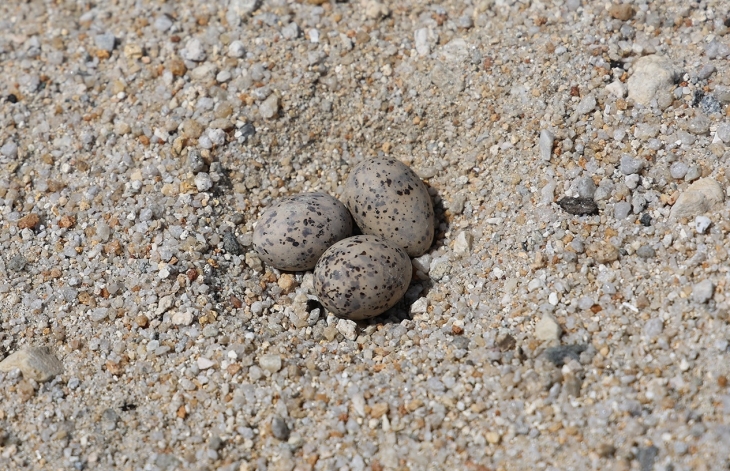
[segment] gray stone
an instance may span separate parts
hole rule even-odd
[[[234,40],[229,44],[227,53],[229,57],[236,58],[240,58],[244,56],[246,52],[244,44],[239,40]]]
[[[631,175],[639,172],[643,167],[643,161],[640,159],[634,158],[629,155],[625,154],[620,158],[620,170],[623,174],[627,175]]]
[[[639,464],[640,471],[652,471],[654,468],[654,464],[658,455],[659,451],[657,447],[653,445],[645,448],[639,448],[637,454],[637,460]]]
[[[703,178],[694,182],[683,192],[682,192],[672,208],[670,215],[672,218],[691,217],[707,212],[711,207],[718,203],[724,202],[724,193],[721,186],[714,180],[710,178]]]
[[[581,100],[576,108],[576,113],[580,116],[587,114],[594,110],[597,104],[596,97],[592,95],[588,95]]]
[[[97,48],[104,51],[111,52],[114,50],[116,43],[116,37],[112,34],[106,33],[104,34],[100,34],[95,36],[94,41],[95,39],[95,44]]]
[[[300,34],[300,30],[298,24],[294,22],[292,22],[282,28],[281,33],[284,38],[289,40],[298,38]]]
[[[692,299],[696,302],[702,304],[707,303],[712,297],[714,293],[715,287],[714,283],[710,280],[706,279],[694,285],[692,289]]]
[[[694,134],[699,135],[709,134],[710,122],[708,117],[703,114],[699,114],[689,121],[688,130]]]
[[[632,207],[630,203],[623,201],[614,204],[614,215],[615,219],[620,220],[627,218],[630,213],[631,213]]]
[[[9,139],[0,149],[0,154],[8,158],[13,159],[17,157],[18,153],[18,147],[16,143]]]
[[[213,184],[209,174],[206,172],[199,172],[194,178],[194,182],[198,191],[203,192],[210,190],[212,188]]]
[[[541,159],[548,162],[551,158],[555,137],[553,133],[547,129],[543,129],[540,133],[539,141],[538,145]]]
[[[633,71],[627,82],[629,98],[640,104],[648,105],[655,96],[658,91],[671,88],[675,80],[679,73],[670,61],[666,57],[658,55],[647,55],[636,60],[633,66]]]
[[[645,244],[646,245],[642,245],[636,250],[636,254],[640,257],[644,259],[655,258],[656,254],[655,250],[650,246]]]
[[[592,178],[587,176],[580,178],[576,181],[575,188],[580,198],[593,199],[596,191],[597,187]]]
[[[357,339],[357,325],[354,321],[347,319],[339,319],[336,325],[336,329],[347,339],[352,341]]]
[[[661,318],[652,318],[645,322],[643,329],[644,335],[650,339],[654,339],[660,335],[663,331],[664,323]]]
[[[271,425],[271,429],[273,436],[279,440],[284,441],[288,440],[290,434],[290,430],[288,426],[283,418],[277,416],[272,419]]]
[[[49,380],[58,375],[62,374],[64,369],[62,364],[49,347],[31,347],[15,352],[0,362],[0,371],[4,372],[8,372],[16,368],[20,370],[25,378],[32,379],[38,382],[44,382]]]
[[[698,234],[704,234],[707,230],[711,224],[710,218],[703,216],[697,216],[695,219],[695,228]]]
[[[256,10],[261,4],[261,0],[230,0],[229,4],[228,13],[234,16],[241,17],[247,16]]]
[[[717,126],[716,135],[722,142],[726,144],[730,144],[730,123],[724,122]]]
[[[181,55],[184,59],[196,62],[204,61],[206,57],[206,53],[200,40],[196,38],[190,38],[186,44],[184,49],[181,51]]]
[[[161,15],[155,19],[154,26],[158,31],[163,32],[169,30],[173,25],[173,21],[169,16],[165,15]]]
[[[471,249],[472,241],[473,239],[472,234],[466,231],[461,231],[457,236],[454,242],[454,252],[459,255],[463,255],[468,253]]]
[[[16,254],[9,259],[7,263],[7,268],[12,271],[17,272],[21,272],[26,266],[28,262],[26,258],[21,254]]]
[[[673,177],[671,178],[680,179],[684,178],[688,171],[689,167],[686,163],[678,161],[673,163],[670,167],[670,175]]]

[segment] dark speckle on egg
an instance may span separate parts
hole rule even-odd
[[[317,263],[314,272],[314,287],[320,301],[330,312],[339,317],[354,320],[367,319],[381,314],[396,304],[404,295],[411,281],[412,267],[410,259],[403,249],[378,236],[366,235],[359,235],[342,240],[331,247],[325,252]]]
[[[254,231],[253,240],[254,247],[260,258],[268,264],[280,270],[297,271],[312,269],[323,252],[334,243],[352,235],[352,219],[346,207],[332,196],[322,193],[306,193],[280,199],[267,209],[261,216]]]
[[[433,240],[435,219],[431,198],[425,185],[411,169],[399,161],[388,158],[374,158],[361,163],[354,168],[347,179],[342,197],[343,201],[352,214],[355,221],[364,234],[378,235],[401,247],[412,257],[423,255],[430,247]]]

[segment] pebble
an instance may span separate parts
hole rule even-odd
[[[635,16],[636,12],[633,6],[627,3],[620,4],[613,4],[610,6],[608,11],[611,17],[623,21],[627,21],[631,19]]]
[[[607,242],[604,241],[600,242],[596,242],[591,244],[586,247],[586,254],[594,259],[598,263],[603,264],[607,264],[617,260],[619,255],[618,249],[613,245]]]
[[[541,159],[544,161],[549,161],[551,158],[555,137],[553,133],[547,129],[543,129],[540,133],[539,141],[538,145]]]
[[[721,186],[714,179],[708,178],[702,178],[692,183],[685,191],[681,192],[671,210],[671,218],[693,217],[709,211],[714,205],[724,201],[724,193]]]
[[[271,429],[273,436],[279,440],[284,441],[288,440],[290,435],[290,430],[287,424],[283,418],[277,416],[272,419],[271,424]]]
[[[628,91],[628,97],[638,103],[644,105],[648,105],[655,97],[659,91],[670,89],[673,85],[678,73],[669,59],[663,56],[652,54],[640,58],[636,60],[633,66],[633,72],[629,78],[627,83]]]
[[[595,183],[591,177],[586,176],[579,178],[576,182],[575,187],[578,194],[580,198],[587,199],[593,199],[596,191],[597,187]]]
[[[711,225],[711,219],[705,216],[697,216],[694,221],[695,225],[695,229],[698,234],[704,234]]]
[[[702,114],[699,114],[690,120],[688,126],[688,130],[692,133],[698,135],[703,135],[709,133],[710,125],[710,121],[708,117]]]
[[[154,26],[159,32],[164,32],[170,29],[174,24],[171,18],[167,15],[160,15],[155,19]]]
[[[710,279],[706,279],[695,284],[692,289],[692,299],[696,302],[702,304],[707,303],[713,296],[715,289],[715,285]]]
[[[242,58],[246,52],[245,47],[242,41],[238,40],[234,40],[228,45],[227,55],[232,58]]]
[[[625,175],[631,175],[640,172],[643,167],[643,161],[640,159],[632,157],[629,155],[623,155],[620,160],[620,165],[619,170]]]
[[[296,22],[291,22],[282,28],[281,32],[283,37],[289,40],[295,39],[300,36],[300,31],[299,27]]]
[[[623,201],[614,204],[614,218],[618,220],[622,220],[628,217],[628,216],[632,211],[632,206],[630,203]]]
[[[716,131],[716,137],[720,139],[724,144],[730,144],[730,122],[723,122],[718,125]]]
[[[420,56],[426,56],[431,53],[431,48],[429,38],[429,28],[418,28],[414,33],[415,49]]]
[[[209,174],[205,172],[201,172],[194,176],[194,182],[196,187],[199,192],[204,192],[210,190],[213,186],[213,182]]]
[[[116,39],[114,35],[109,33],[99,34],[94,37],[96,47],[101,50],[111,52],[114,50],[116,43]]]
[[[263,369],[272,373],[278,372],[282,367],[282,363],[281,356],[277,354],[267,354],[261,356],[259,360],[259,366]]]
[[[672,178],[679,179],[683,179],[689,170],[689,166],[683,162],[678,161],[673,163],[670,167],[670,174]]]
[[[636,250],[636,254],[640,257],[644,259],[648,259],[653,258],[657,255],[656,254],[655,250],[649,245],[645,244],[643,244]]]
[[[627,87],[624,83],[619,80],[615,80],[605,87],[606,91],[610,93],[619,98],[624,98],[627,93]]]
[[[207,55],[200,40],[196,38],[190,38],[187,42],[184,48],[181,52],[181,55],[184,59],[195,62],[200,62],[205,60]]]
[[[551,341],[559,339],[562,329],[554,318],[548,314],[544,314],[540,321],[537,322],[535,326],[535,335],[538,340],[545,341]]]
[[[18,154],[18,147],[16,143],[11,140],[7,140],[0,149],[0,154],[10,159],[16,158]]]
[[[50,380],[54,377],[62,374],[64,370],[63,364],[58,359],[49,347],[28,347],[13,353],[0,362],[0,371],[4,372],[8,372],[14,369],[19,369],[25,378],[39,382],[45,382]]]
[[[192,324],[193,320],[193,313],[186,311],[179,311],[172,314],[171,320],[174,325],[182,325],[187,326]]]
[[[597,102],[595,96],[591,95],[588,95],[581,100],[576,108],[577,115],[581,116],[589,113],[595,109]]]
[[[197,365],[200,370],[206,370],[215,366],[215,362],[207,358],[203,357],[199,357],[196,362]]]
[[[259,105],[259,112],[261,116],[265,119],[272,119],[276,117],[278,113],[279,109],[279,100],[278,96],[274,92]]]
[[[357,325],[354,321],[347,319],[338,319],[336,326],[337,331],[341,333],[345,338],[351,341],[357,339]]]
[[[464,255],[468,253],[471,249],[473,237],[469,232],[465,231],[461,231],[457,236],[454,242],[454,252],[458,255]]]

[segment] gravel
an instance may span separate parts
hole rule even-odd
[[[730,39],[726,4],[718,0],[696,2],[515,2],[255,1],[119,2],[1,2],[0,9],[0,287],[0,469],[219,469],[223,470],[364,469],[707,469],[728,466],[728,281],[730,141]],[[438,216],[433,247],[413,262],[413,280],[404,298],[381,317],[363,322],[343,322],[328,314],[315,299],[311,272],[282,272],[265,265],[252,249],[252,232],[261,213],[278,197],[319,190],[340,198],[347,175],[360,161],[375,156],[394,157],[409,165],[426,182]],[[43,347],[45,362],[26,355]]]

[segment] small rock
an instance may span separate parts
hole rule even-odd
[[[416,30],[414,34],[415,48],[417,52],[421,57],[426,56],[431,52],[431,47],[429,39],[430,33],[428,28],[421,28]]]
[[[615,4],[611,5],[608,11],[611,17],[623,21],[627,21],[634,17],[636,11],[633,6],[627,3],[621,4]]]
[[[223,249],[228,253],[232,255],[239,255],[243,252],[237,238],[232,230],[228,230],[223,233]]]
[[[26,258],[21,254],[16,254],[9,259],[7,263],[7,268],[12,271],[17,272],[21,272],[26,266],[28,262]]]
[[[664,323],[661,318],[652,318],[645,322],[643,329],[643,333],[650,339],[654,339],[660,335],[663,331]]]
[[[539,141],[538,145],[541,159],[548,162],[551,158],[555,137],[553,133],[547,129],[543,129],[540,133]]]
[[[160,299],[158,303],[158,306],[155,312],[155,316],[159,316],[167,311],[173,306],[174,302],[174,295],[167,295]]]
[[[200,370],[205,370],[210,368],[214,366],[215,364],[213,361],[207,358],[203,357],[199,357],[196,362],[197,365]]]
[[[299,27],[296,22],[292,22],[287,25],[283,27],[281,31],[282,37],[289,40],[296,39],[300,35],[300,31]]]
[[[171,316],[171,320],[174,325],[183,325],[188,326],[192,324],[193,318],[193,314],[190,312],[176,312]]]
[[[707,303],[711,299],[714,294],[715,285],[711,280],[707,279],[694,285],[692,291],[692,299],[696,302],[702,304]]]
[[[246,52],[244,44],[239,40],[234,40],[229,44],[228,49],[227,55],[232,58],[240,58],[244,56]]]
[[[575,344],[573,345],[563,345],[547,348],[544,353],[545,357],[557,367],[562,367],[563,365],[571,360],[580,361],[580,355],[587,349],[587,345]]]
[[[440,62],[438,60],[431,70],[430,75],[431,83],[440,89],[440,90],[453,98],[454,97],[464,90],[465,85],[463,75],[455,73],[451,68],[445,66]]]
[[[695,219],[695,226],[696,232],[700,234],[704,234],[707,230],[711,224],[710,218],[703,216],[697,216]]]
[[[390,11],[386,3],[384,3],[378,0],[365,0],[363,7],[364,12],[367,17],[373,19],[378,19],[387,16],[390,12]]]
[[[283,418],[277,416],[272,419],[271,426],[271,430],[274,437],[282,441],[288,440],[290,434],[290,430],[288,426]]]
[[[615,80],[604,88],[610,93],[619,98],[625,98],[627,91],[626,85],[619,80]]]
[[[9,139],[0,149],[0,154],[11,159],[16,158],[18,153],[18,147],[16,143]]]
[[[196,38],[189,39],[184,48],[181,52],[181,56],[185,59],[190,61],[199,62],[203,61],[206,57],[206,53],[200,40]]]
[[[347,319],[339,319],[336,326],[337,330],[348,340],[357,340],[357,325],[354,321]]]
[[[276,354],[267,354],[261,356],[259,360],[259,366],[264,369],[272,373],[278,372],[282,367],[282,363],[280,355]]]
[[[697,75],[700,80],[705,80],[707,79],[715,73],[717,69],[716,68],[713,64],[706,64],[699,70]]]
[[[718,125],[716,132],[716,137],[720,139],[724,144],[730,144],[730,123],[725,122]]]
[[[618,259],[619,252],[617,248],[611,244],[604,241],[605,242],[591,243],[586,249],[586,254],[594,259],[597,263],[604,264],[610,263]]]
[[[597,187],[595,183],[591,177],[586,176],[580,178],[576,181],[575,188],[580,198],[592,201],[596,191]]]
[[[639,467],[640,471],[651,471],[654,469],[654,465],[660,449],[653,445],[645,448],[643,447],[638,448],[636,458],[639,463]]]
[[[636,250],[636,254],[641,258],[646,259],[653,258],[657,255],[656,254],[655,250],[650,246],[645,244],[641,246]]]
[[[271,119],[275,117],[278,113],[279,107],[279,100],[277,95],[272,93],[270,96],[259,105],[259,111],[261,115],[264,119]]]
[[[201,172],[194,176],[194,182],[198,191],[203,192],[207,191],[212,188],[213,184],[212,180],[209,174],[205,172]]]
[[[559,339],[561,332],[561,328],[555,319],[550,314],[544,314],[542,318],[535,326],[535,334],[536,338],[542,341],[550,341]]]
[[[40,224],[40,219],[39,215],[35,213],[32,213],[25,216],[18,220],[17,227],[20,229],[34,229]]]
[[[411,306],[411,314],[423,314],[427,312],[428,304],[428,299],[425,297],[421,297],[414,302]]]
[[[670,175],[673,177],[671,178],[680,179],[684,178],[688,171],[689,167],[686,163],[678,161],[673,163],[670,167]]]
[[[688,129],[692,134],[701,135],[708,134],[710,126],[710,121],[708,117],[702,114],[696,116],[689,122]]]
[[[643,105],[648,105],[658,92],[662,90],[671,88],[678,74],[672,63],[666,57],[658,55],[647,55],[636,60],[633,67],[633,73],[629,78],[627,84],[628,86],[629,98]]]
[[[579,103],[576,108],[576,113],[580,116],[587,114],[594,110],[597,104],[596,97],[592,95],[588,95],[582,99]]]
[[[589,215],[598,214],[598,206],[592,198],[572,197],[565,197],[560,200],[557,203],[562,209],[570,214],[577,215]]]
[[[472,234],[466,231],[461,231],[457,236],[454,242],[454,252],[459,255],[463,255],[468,253],[471,249],[473,237]]]
[[[173,26],[173,21],[169,16],[165,15],[161,15],[155,19],[154,26],[157,30],[161,32],[165,32]]]
[[[105,34],[100,34],[95,36],[95,44],[97,48],[104,51],[111,52],[114,50],[116,43],[116,37],[112,34],[107,33]]]
[[[724,193],[721,186],[714,180],[710,178],[703,178],[694,182],[683,192],[679,196],[671,211],[670,216],[673,218],[692,217],[706,212],[713,206],[724,201]]]
[[[63,365],[48,347],[31,347],[16,352],[10,355],[0,363],[0,371],[4,372],[8,372],[16,368],[20,370],[25,378],[34,380],[38,382],[46,382],[54,377],[63,373]]]
[[[620,161],[620,165],[619,170],[625,175],[630,175],[638,173],[643,167],[643,161],[639,159],[631,157],[630,155],[623,155]]]

